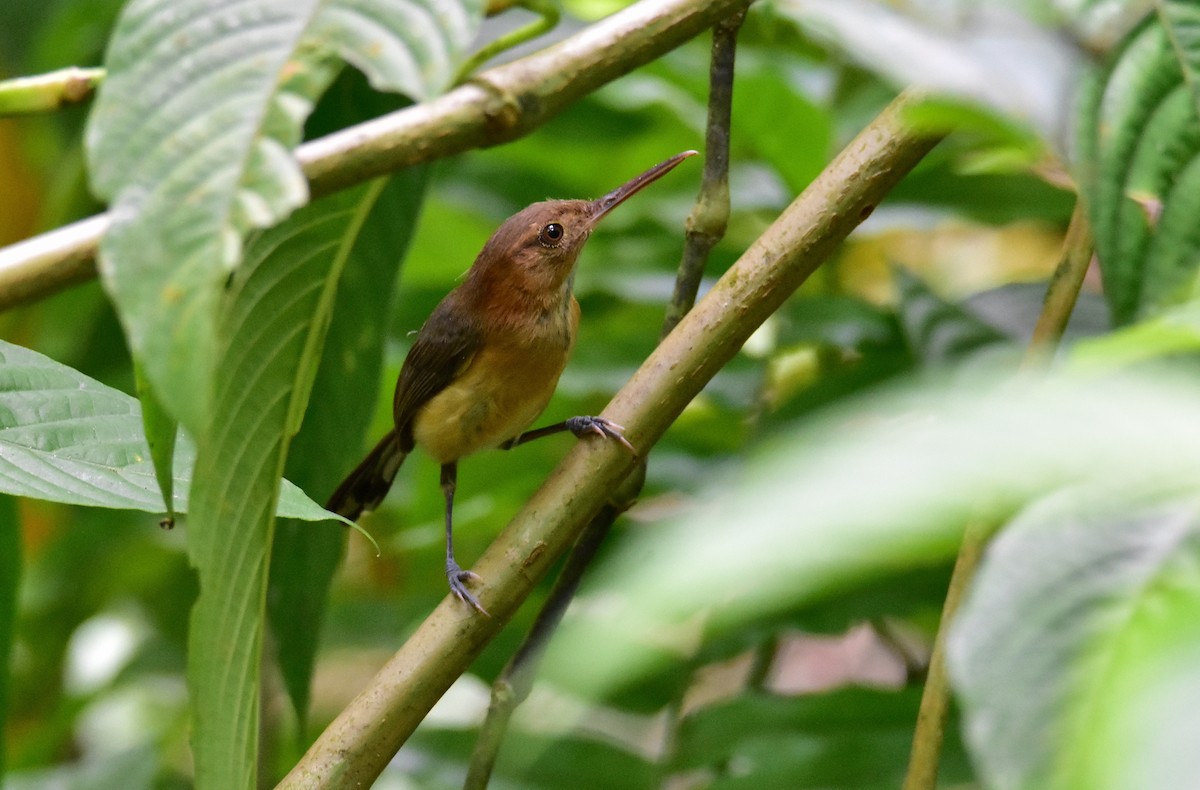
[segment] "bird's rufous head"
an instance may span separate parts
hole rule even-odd
[[[690,150],[676,155],[646,171],[596,200],[550,200],[534,203],[506,220],[489,240],[476,262],[476,268],[492,269],[491,275],[499,274],[512,284],[528,291],[550,293],[558,292],[569,280],[580,253],[595,226],[614,208],[697,152]]]

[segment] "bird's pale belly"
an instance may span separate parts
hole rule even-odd
[[[440,463],[448,463],[480,450],[496,447],[524,432],[541,413],[551,398],[569,356],[570,348],[532,353],[529,349],[491,346],[480,350],[456,380],[426,403],[417,414],[413,424],[415,443]]]

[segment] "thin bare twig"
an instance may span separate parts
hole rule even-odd
[[[979,562],[991,533],[990,525],[974,519],[967,525],[948,587],[941,620],[933,648],[920,706],[903,790],[935,790],[951,692],[946,674],[944,650],[946,634]],[[1053,355],[1065,330],[1093,255],[1093,241],[1083,201],[1078,201],[1067,229],[1062,257],[1051,279],[1039,318],[1022,363],[1024,369],[1040,366]]]
[[[934,642],[915,728],[909,764],[902,790],[932,790],[936,788],[945,727],[948,718],[950,689],[944,659],[945,641],[949,625],[960,604],[986,545],[992,526],[979,519],[973,519],[966,527],[944,601],[941,622]]]
[[[1023,362],[1025,368],[1045,362],[1053,354],[1061,339],[1074,309],[1079,293],[1093,257],[1094,245],[1089,219],[1082,201],[1077,201],[1065,237],[1063,254],[1050,281],[1040,315],[1034,329],[1031,341]]]
[[[488,5],[487,14],[491,17],[516,6],[521,7],[537,15],[537,19],[521,27],[499,36],[476,52],[471,57],[458,71],[458,82],[464,81],[480,66],[501,53],[533,39],[554,28],[559,23],[560,15],[558,7],[552,0],[511,0],[495,7]]]
[[[673,329],[694,304],[711,249],[724,236],[730,211],[730,201],[728,180],[731,109],[737,34],[746,13],[742,10],[719,22],[714,30],[710,71],[710,91],[706,135],[704,175],[700,192],[686,223],[686,242],[674,290],[662,331],[664,337]]]

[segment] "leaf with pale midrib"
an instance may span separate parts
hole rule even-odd
[[[98,382],[73,369],[23,347],[0,340],[0,492],[70,504],[159,512],[163,511],[163,502],[144,434],[140,406],[135,398]],[[182,434],[174,451],[174,509],[182,514],[188,511],[187,492],[191,482],[195,457],[194,445]],[[285,480],[281,486],[278,514],[306,520],[330,520],[332,516]]]
[[[242,237],[250,230],[270,226],[307,201],[307,184],[290,151],[298,142],[304,120],[345,59],[367,74],[374,86],[424,100],[449,86],[483,15],[481,0],[259,0],[135,0],[124,9],[108,49],[106,79],[100,89],[87,132],[90,173],[97,192],[112,203],[112,224],[99,249],[99,270],[134,350],[165,408],[194,434],[205,429],[217,361],[216,327],[222,285],[241,259]]]
[[[310,407],[288,453],[286,475],[316,496],[325,498],[364,453],[364,433],[377,407],[384,341],[395,296],[395,285],[425,191],[427,168],[417,166],[391,177],[358,235],[338,287],[331,324],[312,391]],[[305,522],[283,518],[277,522],[268,585],[268,616],[273,637],[272,643],[285,686],[301,725],[297,734],[303,743],[311,678],[325,617],[330,584],[340,562],[346,540],[345,531],[312,530]],[[398,99],[371,91],[357,72],[345,72],[326,95],[312,117],[307,132],[312,137],[331,131],[335,123],[345,123],[396,109]]]
[[[200,593],[191,618],[188,673],[193,715],[193,743],[198,785],[227,788],[252,787],[257,758],[261,658],[265,625],[267,574],[274,533],[271,502],[283,469],[288,447],[307,404],[332,311],[338,278],[385,183],[377,181],[330,196],[305,207],[279,226],[254,237],[248,248],[246,262],[230,285],[222,328],[221,370],[215,404],[219,418],[199,447],[189,550],[200,579]]]

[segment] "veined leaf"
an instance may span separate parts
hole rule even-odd
[[[138,398],[141,407],[144,431],[159,486],[162,493],[166,515],[166,524],[173,524],[175,515],[172,501],[174,490],[172,475],[172,466],[178,431],[178,423],[165,412],[154,393],[140,366],[135,360],[133,366]]]
[[[305,179],[289,151],[298,141],[303,121],[338,69],[340,56],[366,73],[374,86],[423,99],[448,86],[481,18],[481,0],[261,0],[132,0],[122,15],[107,52],[108,76],[100,90],[86,136],[92,177],[97,191],[112,203],[112,225],[100,246],[99,265],[104,283],[116,304],[132,348],[166,409],[197,436],[206,427],[217,351],[217,315],[223,283],[240,260],[244,233],[274,224],[308,199]]]
[[[1167,10],[1181,4],[1161,3],[1160,14],[1149,17],[1126,38],[1109,63],[1088,85],[1081,108],[1079,145],[1082,168],[1081,185],[1086,192],[1096,240],[1096,248],[1115,322],[1121,324],[1193,297],[1196,287],[1196,274],[1200,259],[1200,234],[1194,219],[1200,211],[1200,119],[1197,96],[1188,84],[1195,76],[1193,61],[1200,57],[1200,39],[1190,34]]]
[[[1001,333],[959,306],[948,302],[935,295],[920,279],[903,267],[897,266],[894,270],[899,298],[898,311],[900,323],[915,357],[928,366],[943,365],[987,349],[995,349],[1011,345],[1008,339]]]
[[[288,446],[305,410],[331,314],[338,278],[367,216],[385,184],[380,180],[326,198],[297,212],[288,221],[253,238],[245,262],[231,282],[221,329],[220,368],[214,405],[220,418],[200,444],[188,547],[200,581],[200,593],[190,621],[188,674],[193,716],[192,740],[199,787],[254,788],[258,756],[259,675],[264,632],[267,578],[274,526],[272,502],[284,467]]]
[[[1006,529],[990,547],[970,595],[956,619],[948,645],[948,661],[966,716],[966,734],[986,786],[1000,790],[1067,788],[1187,787],[1194,781],[1200,762],[1183,740],[1200,726],[1200,670],[1200,628],[1194,615],[1200,603],[1200,505],[1194,497],[1138,506],[1109,500],[1091,488],[1063,493],[1034,505]]]
[[[1200,6],[1191,0],[1156,0],[1159,13],[1181,67],[1184,79],[1192,95],[1192,100],[1200,114]]]
[[[286,466],[287,476],[315,495],[326,497],[363,454],[362,437],[376,410],[384,342],[395,298],[395,284],[422,203],[428,168],[417,166],[390,178],[359,232],[338,285],[332,319],[310,400],[319,407],[309,409],[290,449]],[[277,661],[300,725],[298,736],[303,744],[310,681],[320,640],[330,584],[343,555],[345,531],[314,530],[302,522],[284,518],[277,523],[268,584],[268,613]],[[310,136],[321,134],[335,126],[392,110],[401,100],[371,91],[359,74],[345,72],[322,100],[306,128]]]
[[[163,500],[145,438],[139,401],[31,350],[0,340],[0,493],[81,505],[163,512]],[[194,445],[182,434],[174,450],[174,510],[182,513],[188,510],[187,492],[191,482],[195,458]],[[312,521],[335,518],[285,480],[281,485],[278,514]]]

